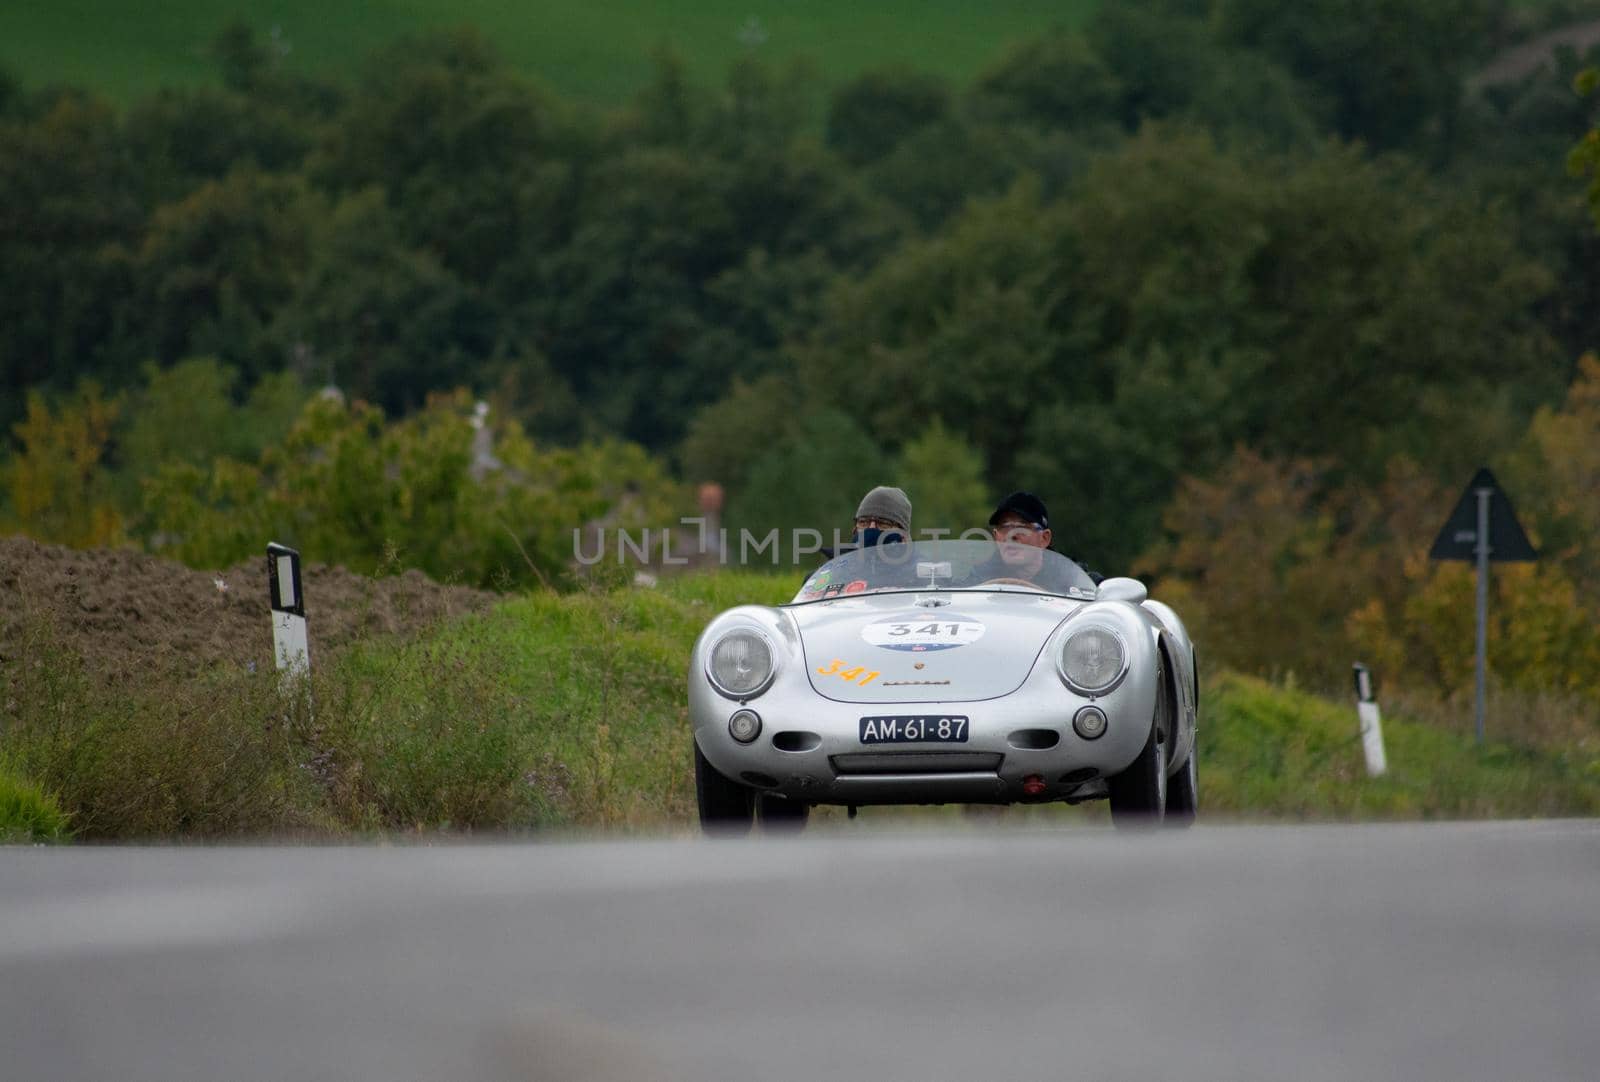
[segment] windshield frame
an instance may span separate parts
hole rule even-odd
[[[1055,551],[990,540],[941,539],[895,543],[841,552],[809,573],[792,598],[780,607],[802,606],[843,599],[902,593],[1006,593],[1084,601],[1096,600],[1099,587],[1081,565]],[[842,592],[846,581],[857,582],[867,561],[896,554],[903,544],[911,551],[888,562],[897,569],[915,568],[919,563],[956,563],[951,556],[966,557],[959,561],[968,573],[990,560],[1000,559],[1002,547],[1016,551],[1027,549],[1041,553],[1046,567],[1072,581],[1059,590],[1052,584],[996,583],[992,585],[959,585],[961,575],[952,573],[950,581],[896,583],[865,587],[850,593]],[[824,571],[830,576],[807,592]]]

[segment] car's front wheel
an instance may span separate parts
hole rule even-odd
[[[1109,800],[1113,823],[1120,828],[1133,828],[1153,826],[1161,822],[1167,803],[1167,754],[1172,708],[1170,691],[1164,673],[1157,671],[1157,702],[1146,743],[1138,756],[1124,771],[1109,779]]]
[[[1185,828],[1193,825],[1197,815],[1198,804],[1197,789],[1197,748],[1192,748],[1185,764],[1169,781],[1164,818],[1164,825],[1175,828]]]
[[[743,834],[749,831],[754,814],[755,794],[753,790],[723,775],[705,758],[696,741],[694,745],[696,793],[700,822],[705,832],[726,835]]]
[[[797,832],[803,829],[808,820],[810,805],[781,796],[770,794],[762,794],[757,797],[757,812],[764,829],[769,832]]]
[[[1158,725],[1152,724],[1147,742],[1137,758],[1123,771],[1109,780],[1109,802],[1113,823],[1120,828],[1152,826],[1161,823],[1166,803],[1166,746]]]

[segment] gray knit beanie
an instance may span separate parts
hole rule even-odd
[[[912,514],[912,504],[904,491],[897,487],[879,486],[870,490],[862,499],[855,515],[857,519],[869,517],[894,523],[909,532]]]

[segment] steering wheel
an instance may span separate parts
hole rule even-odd
[[[1037,584],[1025,579],[1010,577],[1000,577],[991,579],[978,584],[979,586],[1000,585],[1016,585],[1035,589],[1039,589]]]

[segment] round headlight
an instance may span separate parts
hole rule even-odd
[[[709,678],[718,691],[731,698],[748,699],[760,694],[770,683],[774,674],[773,650],[766,636],[753,629],[737,628],[722,635],[711,648],[707,669]]]
[[[1067,638],[1061,649],[1060,671],[1067,684],[1075,690],[1086,694],[1099,694],[1110,690],[1120,681],[1126,670],[1126,653],[1121,638],[1113,631],[1105,627],[1089,626],[1076,631]]]

